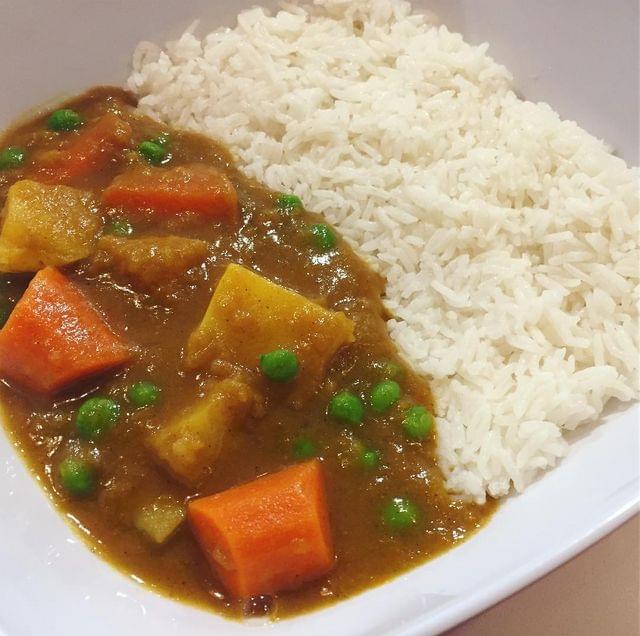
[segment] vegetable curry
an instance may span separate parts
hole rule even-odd
[[[171,129],[138,113],[130,96],[119,89],[98,88],[9,132],[0,145],[0,195],[3,208],[0,233],[0,390],[8,431],[57,506],[87,531],[94,549],[126,572],[173,597],[213,607],[231,615],[264,614],[281,617],[347,596],[411,567],[454,545],[479,527],[493,510],[456,500],[445,491],[435,456],[434,404],[426,382],[400,358],[386,331],[382,281],[319,216],[306,211],[296,195],[271,191],[240,174],[226,150],[206,137]]]

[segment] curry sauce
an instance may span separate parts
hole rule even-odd
[[[87,256],[57,268],[86,298],[132,351],[127,364],[80,380],[53,395],[31,390],[8,376],[0,387],[7,432],[54,502],[73,524],[80,525],[91,548],[123,571],[168,596],[238,616],[258,612],[280,618],[347,597],[409,569],[460,542],[486,522],[495,505],[480,506],[455,499],[446,490],[437,464],[434,426],[424,435],[412,435],[406,424],[408,410],[418,405],[431,414],[437,409],[425,378],[418,376],[399,355],[387,332],[383,282],[317,214],[243,176],[227,150],[206,137],[170,128],[139,114],[130,95],[116,88],[96,88],[63,106],[80,115],[84,128],[108,114],[116,116],[128,131],[125,142],[89,173],[65,173],[63,183],[90,195],[99,230]],[[151,502],[166,499],[180,504],[223,491],[314,457],[321,461],[335,558],[331,571],[295,589],[251,599],[234,597],[211,568],[186,521],[159,545],[140,529],[135,515]],[[319,376],[301,373],[290,382],[273,382],[250,365],[219,355],[195,365],[186,363],[187,344],[202,320],[228,265],[236,264],[333,312],[341,312],[353,323],[355,340],[339,347]],[[219,453],[196,485],[187,484],[158,459],[150,439],[206,397],[212,382],[231,375],[241,377],[258,397],[251,413],[226,429]],[[120,204],[105,204],[103,194],[118,176],[132,171],[143,175],[195,164],[215,168],[228,179],[238,200],[236,219],[203,218],[197,211],[160,215],[144,208],[132,215]],[[50,167],[83,129],[50,130],[48,112],[6,133],[0,147],[22,148],[25,160],[0,172],[0,200],[5,203],[10,187],[22,180],[56,184]],[[118,407],[113,428],[94,440],[78,434],[78,408],[91,396],[104,396]],[[68,456],[84,457],[95,469],[97,483],[89,496],[73,497],[61,481],[59,465]],[[8,316],[28,286],[35,271],[2,273],[0,297]],[[364,408],[359,422],[331,417],[332,398],[347,390]],[[386,380],[400,387],[400,396],[381,410],[372,406],[372,389]],[[396,525],[385,511],[396,499],[412,503],[409,523]],[[131,388],[141,381],[158,388],[154,402],[142,407],[132,398]],[[163,140],[156,156],[144,152],[148,140]]]

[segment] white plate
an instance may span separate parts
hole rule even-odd
[[[566,460],[519,496],[507,500],[486,528],[460,547],[378,588],[318,612],[269,625],[241,624],[162,598],[115,571],[91,554],[45,499],[4,436],[0,434],[0,465],[2,469],[0,540],[0,631],[8,636],[48,635],[185,634],[192,636],[219,634],[325,635],[420,634],[439,632],[496,602],[565,561],[629,518],[640,507],[638,409],[637,405],[609,415],[604,423],[578,438]],[[588,129],[612,142],[626,159],[637,164],[638,147],[637,4],[627,0],[567,2],[544,0],[532,3],[509,0],[436,0],[416,4],[434,9],[472,42],[491,41],[493,55],[514,71],[520,91],[531,98],[547,100],[566,117],[575,118]],[[121,83],[126,76],[129,54],[140,39],[160,40],[177,34],[195,18],[202,16],[207,27],[231,22],[234,12],[252,2],[199,0],[82,0],[25,1],[18,3],[0,2],[0,57],[3,67],[0,127],[35,104],[100,83]]]

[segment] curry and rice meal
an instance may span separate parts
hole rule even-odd
[[[637,398],[638,174],[574,123],[561,120],[549,107],[516,98],[508,72],[477,48],[398,2],[326,0],[313,6],[287,5],[273,16],[258,8],[238,15],[238,26],[197,37],[193,28],[164,48],[144,42],[136,50],[127,89],[99,87],[11,128],[0,142],[0,396],[8,433],[57,506],[84,531],[93,548],[123,570],[166,594],[233,615],[288,616],[361,591],[454,546],[487,523],[499,497],[524,487],[568,452],[563,433],[599,417],[610,398],[626,401]]]

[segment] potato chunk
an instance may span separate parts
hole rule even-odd
[[[0,272],[23,272],[36,271],[46,266],[61,266],[87,257],[93,252],[101,224],[89,194],[71,187],[60,185],[47,185],[29,180],[20,180],[10,187],[3,212],[3,223],[0,232]]]
[[[103,236],[98,243],[98,251],[94,264],[99,269],[107,269],[129,279],[135,288],[146,293],[164,295],[183,277],[188,270],[201,264],[207,256],[207,242],[200,240],[174,236],[151,236],[129,239],[112,236]]]
[[[354,323],[341,312],[335,312],[324,308],[299,294],[274,283],[238,265],[230,264],[220,280],[203,319],[189,338],[186,355],[186,364],[194,369],[218,359],[234,362],[254,371],[258,368],[260,355],[276,349],[291,349],[297,354],[301,371],[297,379],[298,393],[308,393],[322,380],[330,360],[340,347],[354,341]]]
[[[165,543],[175,532],[184,520],[186,515],[184,505],[172,498],[167,496],[161,496],[150,503],[137,510],[134,516],[134,526],[140,531],[150,538],[154,543],[159,544]]]
[[[240,420],[250,415],[257,400],[254,390],[244,383],[234,378],[228,378],[211,385],[205,397],[181,415],[151,436],[150,446],[160,461],[180,481],[186,484],[195,486],[202,482],[211,471],[220,452],[225,434],[229,427]]]

